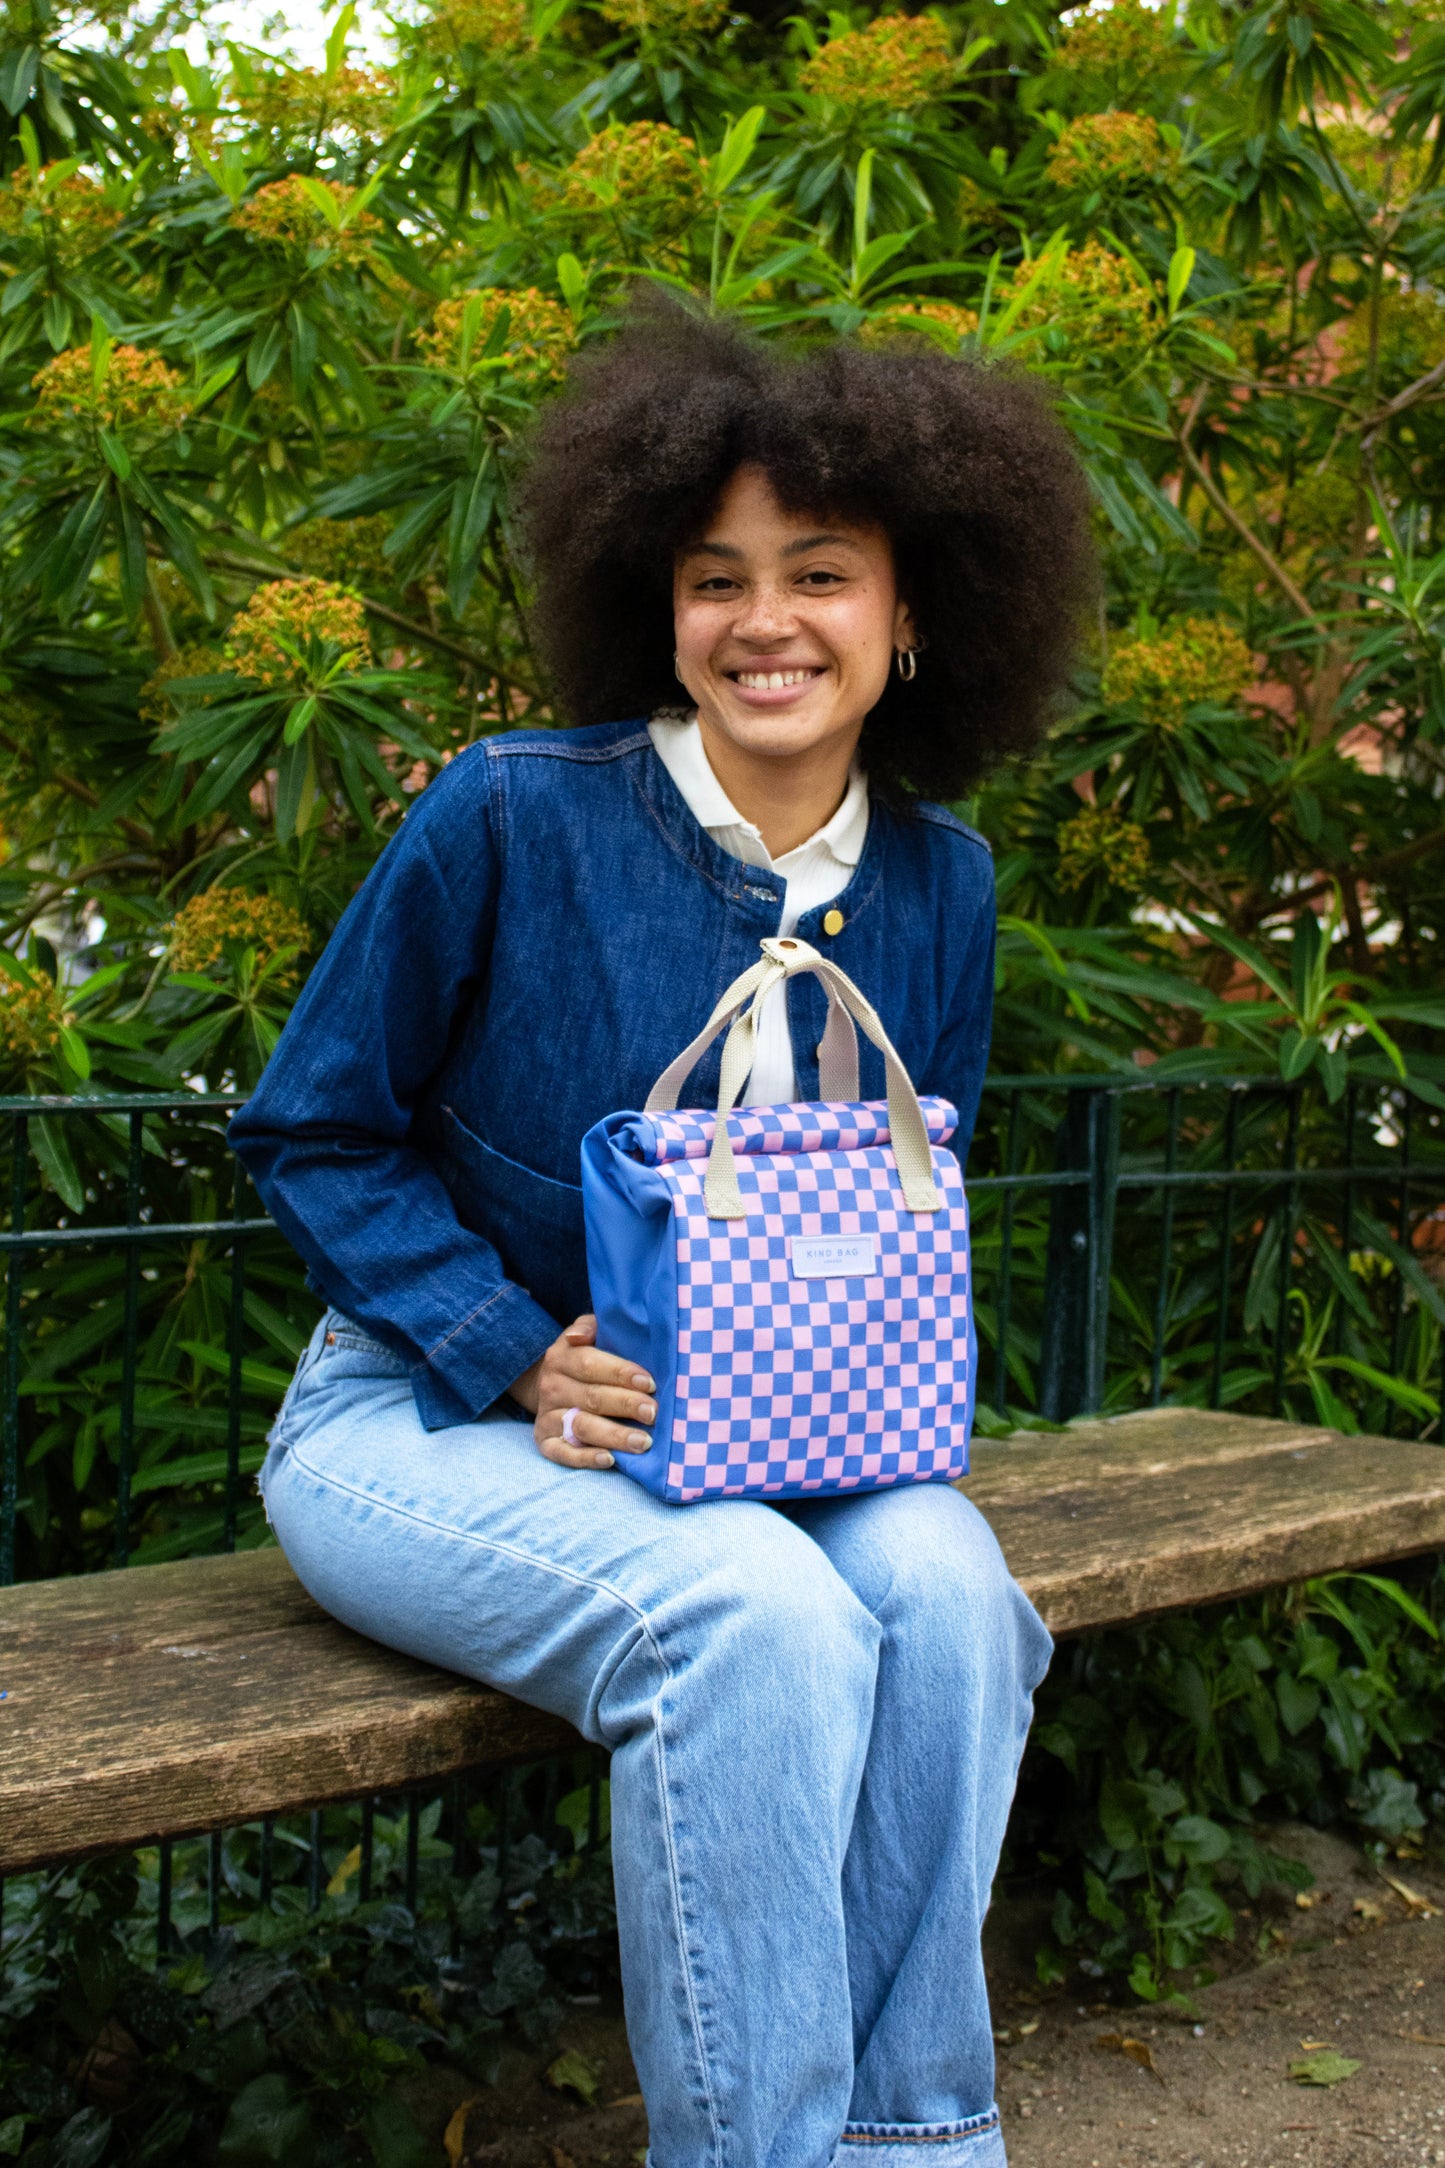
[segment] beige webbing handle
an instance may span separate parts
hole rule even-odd
[[[708,1218],[745,1218],[727,1120],[753,1064],[759,1008],[771,988],[791,976],[810,971],[822,981],[828,997],[828,1019],[820,1049],[820,1087],[825,1098],[857,1099],[856,1022],[884,1056],[892,1146],[907,1209],[915,1212],[940,1210],[941,1200],[933,1175],[931,1147],[919,1100],[903,1064],[872,1007],[850,979],[810,945],[794,938],[771,937],[763,941],[764,960],[739,977],[722,997],[704,1029],[665,1070],[649,1093],[645,1112],[672,1111],[683,1082],[726,1022],[731,1025],[723,1053],[716,1129],[704,1188]],[[851,1081],[850,1090],[836,1088]]]

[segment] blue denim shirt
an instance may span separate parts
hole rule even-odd
[[[420,1416],[431,1430],[470,1420],[496,1400],[588,1302],[580,1182],[580,1139],[604,1114],[635,1107],[780,922],[782,878],[732,859],[699,825],[658,758],[642,722],[507,734],[480,740],[448,765],[413,806],[335,930],[230,1138],[277,1223],[301,1255],[319,1292],[408,1360]],[[900,811],[874,801],[864,853],[836,908],[843,930],[825,934],[823,906],[800,919],[797,934],[833,957],[873,1002],[920,1091],[945,1095],[959,1107],[958,1154],[971,1136],[987,1056],[993,984],[994,905],[991,857],[982,839],[939,806]],[[800,1098],[816,1097],[826,997],[810,977],[788,983],[788,1014]],[[716,1047],[695,1072],[681,1104],[716,1105],[721,1054]],[[882,1057],[861,1045],[862,1096],[884,1096]]]

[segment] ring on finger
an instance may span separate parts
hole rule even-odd
[[[570,1447],[578,1447],[583,1443],[574,1433],[574,1423],[577,1416],[582,1412],[578,1406],[572,1406],[565,1410],[562,1417],[561,1440]]]

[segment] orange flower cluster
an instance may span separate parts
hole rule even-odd
[[[395,574],[384,550],[390,527],[381,515],[369,515],[350,519],[315,519],[293,530],[286,540],[286,556],[299,571],[348,586],[374,590],[390,583]]]
[[[678,46],[697,41],[715,31],[727,17],[733,0],[602,0],[599,11],[605,19],[620,28],[667,46]]]
[[[189,412],[183,379],[155,351],[128,346],[113,347],[97,388],[90,346],[68,349],[44,365],[31,380],[38,399],[30,419],[32,426],[45,427],[87,419],[114,430],[139,427],[166,430],[181,426]]]
[[[1148,838],[1142,826],[1123,817],[1114,806],[1086,806],[1059,830],[1059,882],[1065,889],[1080,889],[1094,874],[1101,874],[1111,888],[1138,889],[1147,877],[1150,860]]]
[[[0,980],[0,1064],[13,1069],[24,1069],[45,1059],[57,1047],[65,1017],[59,995],[48,979],[23,984],[6,978]]]
[[[334,582],[314,577],[276,581],[256,590],[231,624],[225,656],[240,673],[272,688],[301,685],[306,672],[290,650],[305,651],[313,640],[339,649],[350,666],[362,662],[368,651],[365,610],[362,601]]]
[[[55,165],[43,168],[35,176],[22,164],[0,186],[0,234],[20,236],[28,232],[43,240],[46,247],[66,261],[78,260],[98,248],[122,222],[123,212],[107,200],[104,187],[87,173],[77,171],[57,178]]]
[[[641,121],[625,124],[611,123],[581,149],[561,177],[559,206],[585,221],[600,222],[619,212],[659,233],[680,232],[693,220],[702,199],[693,139],[662,123]]]
[[[575,330],[568,309],[534,288],[516,289],[491,288],[482,292],[480,317],[471,349],[471,366],[475,369],[504,308],[508,314],[508,326],[499,357],[517,377],[537,383],[559,379],[575,343]],[[469,296],[460,293],[438,304],[430,328],[417,333],[417,344],[434,366],[448,370],[459,366],[462,327]]]
[[[1174,42],[1173,11],[1136,0],[1113,0],[1105,7],[1094,6],[1074,15],[1067,27],[1055,61],[1075,75],[1097,78],[1110,85],[1141,82],[1163,64]]]
[[[1090,240],[1066,254],[1056,279],[1037,290],[1016,319],[1020,328],[1043,326],[1060,330],[1081,359],[1127,364],[1143,353],[1153,333],[1156,304],[1152,288],[1129,260],[1098,241]],[[1025,262],[1014,269],[1008,291],[1016,292],[1026,284],[1033,267]]]
[[[536,42],[525,0],[441,0],[421,27],[421,38],[426,49],[436,54],[455,53],[470,48],[495,58],[532,52]]]
[[[1166,175],[1172,160],[1153,117],[1122,111],[1084,114],[1069,122],[1050,151],[1046,164],[1049,179],[1059,188],[1083,192],[1139,188]]]
[[[277,70],[258,75],[251,87],[236,92],[237,109],[261,127],[282,136],[326,137],[340,130],[362,137],[373,137],[386,131],[394,99],[394,88],[385,76],[368,69],[344,66],[330,76],[314,67]]]
[[[934,16],[882,15],[863,28],[831,39],[802,68],[799,79],[802,89],[848,107],[882,106],[890,110],[906,111],[947,93],[955,78],[946,29]]]
[[[337,263],[354,264],[367,257],[373,236],[381,231],[381,221],[368,212],[361,212],[340,229],[333,228],[324,213],[307,192],[300,174],[293,174],[264,185],[232,212],[229,223],[250,235],[254,240],[292,251],[326,250]],[[343,183],[329,184],[343,211],[357,191]]]
[[[919,337],[955,352],[963,340],[977,331],[979,319],[977,310],[955,303],[929,297],[913,297],[887,303],[859,333],[864,344],[882,344],[895,337]]]
[[[1256,675],[1251,651],[1237,629],[1216,618],[1191,617],[1178,620],[1153,636],[1124,638],[1116,647],[1103,674],[1102,691],[1109,706],[1135,701],[1150,722],[1164,728],[1178,727],[1191,707],[1205,702],[1227,706]]]
[[[1288,490],[1284,503],[1286,524],[1293,542],[1307,546],[1343,546],[1349,535],[1356,515],[1358,500],[1357,483],[1349,474],[1330,469],[1301,476]]]
[[[960,179],[956,200],[957,217],[964,228],[979,227],[1001,232],[1013,232],[1012,225],[997,198],[991,195],[970,176],[965,175]]]
[[[263,964],[286,950],[307,948],[310,932],[304,920],[290,906],[270,895],[217,886],[192,897],[177,914],[170,931],[169,958],[172,971],[205,973],[223,958],[232,943],[252,950]]]
[[[1377,337],[1377,364],[1381,377],[1392,386],[1424,374],[1445,358],[1445,306],[1431,290],[1388,288],[1380,298]],[[1344,370],[1364,369],[1368,363],[1370,344],[1369,307],[1361,305],[1346,322],[1339,340],[1339,363]]]
[[[191,642],[180,647],[175,654],[163,661],[142,687],[138,702],[138,712],[141,718],[163,726],[173,720],[176,714],[176,705],[167,688],[174,680],[213,675],[225,669],[226,662],[219,649],[202,642]]]

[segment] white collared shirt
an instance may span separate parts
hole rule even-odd
[[[848,885],[862,853],[868,827],[869,803],[866,777],[855,762],[843,800],[829,821],[808,839],[774,861],[757,827],[743,818],[729,800],[710,766],[695,713],[685,719],[656,717],[647,726],[656,751],[691,812],[719,846],[742,863],[780,875],[785,883],[778,935],[791,936],[803,915],[831,901]],[[760,1012],[755,1063],[741,1102],[747,1105],[788,1103],[797,1095],[784,985],[769,993]]]

